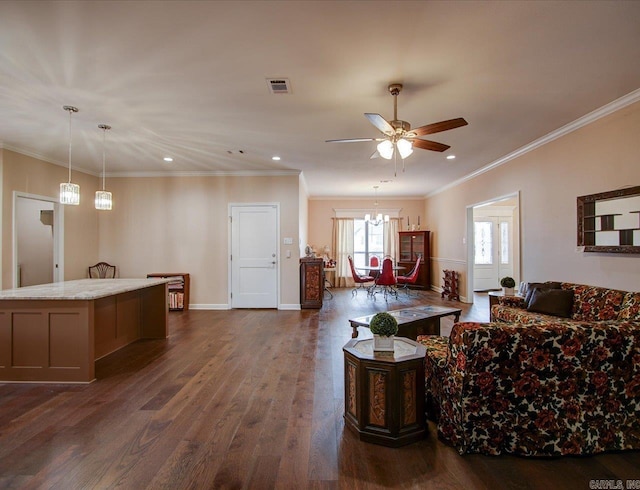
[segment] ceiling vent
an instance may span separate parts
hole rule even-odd
[[[269,89],[272,94],[291,94],[291,88],[289,80],[285,78],[268,78],[267,82]]]

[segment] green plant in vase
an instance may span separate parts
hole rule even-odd
[[[374,315],[370,322],[370,329],[374,336],[374,351],[381,352],[393,352],[394,348],[394,337],[398,331],[398,324],[396,318],[386,312],[381,312]]]
[[[504,294],[507,295],[514,295],[514,289],[516,284],[514,279],[512,277],[506,276],[500,280],[500,284],[504,289]]]

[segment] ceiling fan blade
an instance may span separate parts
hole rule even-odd
[[[453,129],[463,126],[468,125],[467,121],[463,118],[458,118],[454,119],[448,120],[430,124],[413,129],[409,132],[413,133],[417,136],[419,136],[436,133]]]
[[[365,117],[377,128],[384,134],[393,134],[395,131],[391,124],[384,119],[381,115],[373,113],[365,113]]]
[[[432,141],[419,139],[417,138],[412,140],[414,149],[415,147],[423,149],[441,152],[446,151],[451,146],[440,143]]]
[[[376,159],[380,157],[380,155],[377,149],[376,148],[376,152],[375,150],[374,152],[370,157],[370,159]]]
[[[377,139],[375,138],[353,138],[351,139],[343,139],[327,140],[324,142],[339,143],[343,143],[360,142],[364,142],[377,141]]]

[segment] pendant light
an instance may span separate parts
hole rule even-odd
[[[375,198],[374,204],[374,208],[373,217],[371,213],[366,213],[364,219],[368,222],[373,226],[377,226],[385,222],[389,222],[389,215],[384,215],[384,218],[381,212],[379,214],[378,209],[377,190],[379,186],[374,186]]]
[[[60,183],[60,203],[70,205],[79,205],[80,197],[80,188],[78,184],[73,184],[71,181],[71,154],[72,145],[71,122],[72,114],[78,112],[78,108],[71,106],[63,106],[64,110],[69,112],[69,178],[67,183]]]
[[[95,208],[98,210],[112,210],[112,193],[105,190],[105,181],[106,143],[106,132],[111,129],[111,126],[105,124],[101,124],[97,126],[103,130],[103,151],[102,174],[102,190],[96,191],[95,196]]]

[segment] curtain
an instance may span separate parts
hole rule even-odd
[[[353,255],[354,245],[354,222],[353,218],[333,218],[332,248],[335,252],[336,268],[334,287],[354,287],[354,282],[348,260],[348,255]]]
[[[383,252],[385,256],[387,255],[391,256],[392,259],[396,264],[398,259],[397,254],[397,249],[399,225],[399,218],[390,218],[389,222],[384,222],[383,235]]]

